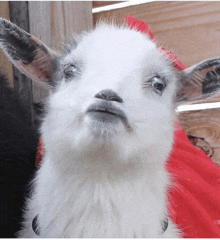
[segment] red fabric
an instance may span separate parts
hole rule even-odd
[[[220,238],[220,168],[212,162],[212,160],[202,151],[191,144],[186,135],[179,125],[178,125],[175,133],[174,144],[170,157],[167,163],[167,170],[171,173],[173,185],[170,189],[169,196],[169,210],[170,216],[173,220],[180,228],[185,238]],[[126,20],[131,28],[135,27],[136,29],[149,35],[150,39],[155,40],[153,34],[150,30],[147,24],[130,16],[126,16]],[[163,48],[159,48],[173,63],[175,67],[182,71],[186,67],[170,52]],[[40,139],[36,161],[36,167],[39,163],[44,154],[42,140]]]
[[[131,16],[126,15],[125,18],[128,24],[131,29],[135,28],[138,31],[140,31],[148,35],[151,40],[154,41],[155,41],[155,38],[153,33],[150,29],[148,25],[146,23]]]
[[[205,153],[191,144],[183,130],[178,125],[178,129],[175,133],[175,141],[171,155],[167,164],[167,169],[172,175],[172,181],[175,185],[170,190],[170,204],[169,208],[171,217],[183,232],[184,237],[191,238],[220,238],[220,168],[215,164],[212,161]]]

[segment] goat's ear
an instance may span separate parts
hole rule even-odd
[[[202,62],[198,64],[184,70],[181,79],[180,83],[180,87],[177,94],[176,102],[183,103],[181,102],[188,101],[186,102],[201,100],[205,98],[209,97],[220,91],[220,57],[217,58],[209,59]]]
[[[11,22],[4,19],[0,18],[0,46],[15,66],[23,73],[32,79],[37,81],[44,82],[51,82],[52,66],[52,61],[55,56],[55,53],[44,45],[41,41],[26,32]]]

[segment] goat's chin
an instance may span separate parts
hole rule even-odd
[[[105,119],[101,119],[88,116],[85,119],[84,125],[85,129],[84,128],[85,133],[87,133],[89,138],[91,139],[93,143],[98,144],[108,143],[115,142],[116,139],[120,137],[121,134],[126,134],[126,129],[124,125],[121,120],[113,116],[108,116],[107,120]]]
[[[94,122],[82,127],[81,131],[77,131],[72,142],[73,144],[73,148],[77,149],[77,151],[85,152],[87,150],[94,149],[92,150],[103,148],[108,149],[113,148],[117,148],[117,142],[120,140],[121,136],[125,134],[125,131],[119,127],[115,127],[108,124],[102,123],[94,123]]]

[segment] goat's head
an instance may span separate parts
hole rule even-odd
[[[24,73],[34,80],[48,83],[51,87],[52,93],[48,101],[48,111],[42,126],[42,132],[45,148],[48,154],[54,154],[70,157],[75,156],[81,160],[88,158],[92,159],[96,158],[98,163],[103,162],[108,165],[114,162],[118,164],[118,160],[123,164],[140,162],[148,164],[164,164],[172,147],[175,110],[175,105],[180,99],[185,100],[194,97],[202,96],[203,81],[214,86],[211,91],[219,87],[219,72],[220,58],[212,59],[189,69],[182,71],[175,69],[172,64],[150,39],[144,34],[134,29],[105,24],[101,24],[92,32],[83,34],[63,55],[57,54],[48,48],[35,38],[8,21],[0,19],[0,45],[15,65]]]

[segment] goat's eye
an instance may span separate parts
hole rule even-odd
[[[69,65],[65,66],[64,73],[66,79],[68,79],[72,78],[76,75],[77,69],[77,67],[73,64],[67,64]]]
[[[159,77],[156,76],[152,78],[151,81],[153,89],[156,93],[162,95],[163,92],[166,86],[166,84],[164,80]]]

